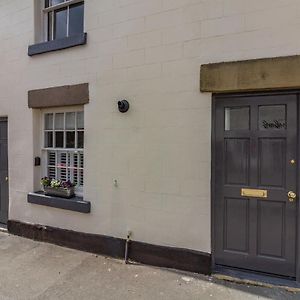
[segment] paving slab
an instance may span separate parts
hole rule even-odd
[[[281,300],[300,299],[300,293],[290,292],[284,289],[275,287],[261,287],[222,280],[212,277],[133,264],[126,264],[122,261],[39,242],[30,240],[0,232],[0,299],[81,299],[156,299],[170,299],[174,300],[181,299],[212,299],[233,300],[272,299]]]

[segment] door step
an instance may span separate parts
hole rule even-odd
[[[234,269],[222,266],[216,266],[214,270],[213,276],[215,279],[222,280],[238,284],[250,285],[262,287],[273,288],[281,288],[286,290],[290,292],[299,293],[300,291],[300,284],[293,279],[273,276],[271,275],[257,273],[249,271]]]

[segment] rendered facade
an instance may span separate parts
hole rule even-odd
[[[288,76],[290,70],[299,65],[300,42],[297,38],[300,26],[300,3],[296,0],[116,0],[57,1],[0,0],[0,115],[7,124],[8,168],[2,179],[3,188],[8,187],[7,195],[3,192],[4,203],[8,203],[8,216],[3,221],[13,233],[21,234],[21,224],[39,225],[126,240],[129,230],[133,241],[194,254],[205,264],[204,272],[210,272],[214,264],[214,248],[220,264],[272,273],[273,259],[279,274],[290,277],[297,277],[296,252],[292,253],[284,241],[292,241],[296,248],[298,239],[296,235],[297,219],[296,205],[289,202],[285,192],[297,192],[296,170],[290,171],[284,164],[297,159],[297,148],[294,144],[297,134],[297,113],[298,93],[270,96],[267,102],[256,94],[298,89],[300,82],[295,76]],[[277,143],[256,144],[266,156],[262,161],[268,161],[268,152],[276,168],[267,163],[261,178],[269,178],[276,172],[282,175],[271,180],[250,180],[255,163],[247,143],[236,142],[223,146],[223,113],[218,110],[247,106],[259,115],[260,98],[264,106],[277,106],[269,113],[274,115],[268,119],[268,111],[262,113],[266,126],[272,129],[273,116],[288,133],[284,136],[278,127],[275,135],[257,135],[258,139],[276,139]],[[75,181],[77,203],[58,203],[35,193],[41,190],[40,179],[44,176]],[[242,122],[250,116],[245,110],[233,116],[228,128],[234,132],[225,138],[253,140],[245,134],[235,135],[235,130],[253,130],[251,121]],[[267,67],[260,78],[261,66],[251,69],[252,59],[295,56],[277,72]],[[261,217],[270,223],[258,223],[263,227],[259,234],[266,237],[275,225],[276,232],[283,231],[271,237],[268,245],[253,245],[252,239],[258,238],[253,232],[258,230],[250,225]],[[267,190],[272,207],[260,206],[260,196],[238,194],[242,188]],[[245,69],[226,64],[209,65],[224,62],[239,62],[250,61],[250,66]],[[120,113],[117,102],[126,99],[130,106],[128,112]],[[252,253],[251,247],[257,247],[253,260],[247,266],[240,262]],[[260,253],[262,257],[268,257],[266,269],[259,269],[257,259]],[[219,190],[227,184],[238,189],[227,196]],[[244,92],[256,97],[256,107],[252,107],[248,97],[244,105]],[[184,264],[174,267],[201,272],[203,267],[187,268]],[[242,93],[238,101],[235,96],[228,100],[228,93]],[[227,183],[216,175],[224,174],[231,178]],[[214,155],[229,154],[219,160]],[[229,196],[227,204],[218,201]],[[293,227],[295,232],[288,232],[287,226]],[[279,197],[286,204],[277,204]],[[228,174],[224,171],[226,166],[231,170]],[[82,210],[77,204],[84,201]],[[222,228],[223,234],[213,228]],[[228,251],[235,254],[227,258]],[[139,257],[137,248],[134,257]],[[278,219],[286,212],[286,217]],[[222,85],[227,78],[229,83]],[[284,260],[286,264],[277,263]]]

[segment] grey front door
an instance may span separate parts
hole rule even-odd
[[[214,96],[215,116],[214,172],[215,176],[214,193],[214,256],[216,265],[234,267],[279,275],[295,277],[296,269],[296,212],[297,204],[296,197],[297,187],[297,94],[283,94]]]
[[[0,223],[5,224],[7,223],[8,217],[8,159],[7,130],[7,118],[0,118]]]

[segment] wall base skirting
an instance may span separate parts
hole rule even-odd
[[[70,248],[102,255],[105,255],[116,258],[124,258],[125,248],[125,239],[115,238],[107,236],[79,232],[35,224],[29,224],[14,220],[8,220],[8,232],[15,235],[39,241],[51,243]],[[207,253],[192,250],[154,245],[135,241],[131,241],[129,247],[129,259],[136,262],[155,266],[175,269],[192,272],[206,274],[211,274],[211,255]]]

